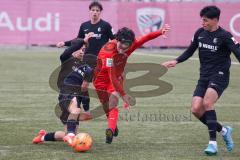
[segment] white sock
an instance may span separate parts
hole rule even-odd
[[[44,141],[45,136],[42,136],[41,139],[41,141]]]
[[[224,127],[223,126],[221,131],[222,132],[220,132],[222,136],[225,136],[227,132],[227,129]]]
[[[213,144],[216,148],[217,146],[217,142],[215,141],[209,141],[209,144]]]
[[[75,134],[73,133],[68,133],[67,135],[71,136],[75,136]]]

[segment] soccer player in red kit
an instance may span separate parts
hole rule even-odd
[[[114,40],[111,41],[104,45],[100,51],[98,57],[97,66],[95,70],[94,80],[93,82],[100,101],[102,104],[108,120],[108,129],[106,129],[106,143],[112,143],[113,136],[117,136],[118,130],[116,127],[118,119],[118,109],[117,107],[120,96],[123,99],[125,108],[129,108],[130,103],[132,99],[129,95],[126,94],[123,88],[123,80],[124,82],[123,75],[124,69],[127,62],[128,57],[133,53],[133,51],[141,46],[146,42],[155,38],[161,35],[165,35],[170,29],[170,25],[165,25],[163,28],[145,35],[135,40],[135,33],[130,29],[125,27],[119,30],[118,31]]]

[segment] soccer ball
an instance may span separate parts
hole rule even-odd
[[[84,152],[90,150],[92,146],[93,141],[91,136],[87,133],[78,133],[73,140],[73,149],[78,152]]]

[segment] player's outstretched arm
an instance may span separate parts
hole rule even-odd
[[[188,50],[186,50],[177,58],[175,60],[167,61],[161,64],[164,66],[168,68],[173,67],[175,67],[177,64],[185,61],[192,56],[198,47],[198,43],[196,39],[197,38],[193,38],[192,42],[191,43],[187,49]],[[194,37],[199,37],[195,35]]]
[[[160,36],[160,35],[164,35],[165,38],[166,36],[166,35],[170,30],[171,29],[169,25],[167,24],[165,24],[162,28],[156,31],[152,32],[149,33],[137,39],[136,39],[135,43],[135,47],[137,48],[144,44],[146,42],[156,38]]]
[[[62,42],[59,42],[55,45],[59,48],[64,47],[65,46],[65,42],[61,41]]]

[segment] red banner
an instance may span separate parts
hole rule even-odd
[[[88,6],[91,1],[85,1],[51,0],[47,1],[25,0],[0,0],[0,44],[34,44],[43,45],[54,44],[59,41],[72,39],[77,36],[79,28],[81,23],[89,19],[89,13]],[[126,26],[132,28],[135,32],[137,36],[159,29],[164,23],[170,24],[172,28],[167,39],[159,38],[147,43],[146,46],[157,46],[178,47],[187,46],[189,43],[194,33],[201,25],[201,20],[199,16],[199,11],[206,5],[210,5],[207,3],[189,3],[185,2],[179,3],[134,3],[124,2],[120,3],[114,2],[102,2],[104,9],[102,13],[102,18],[111,23],[115,32],[121,27]],[[221,9],[220,25],[227,30],[231,32],[238,41],[240,41],[240,3],[213,3]]]

